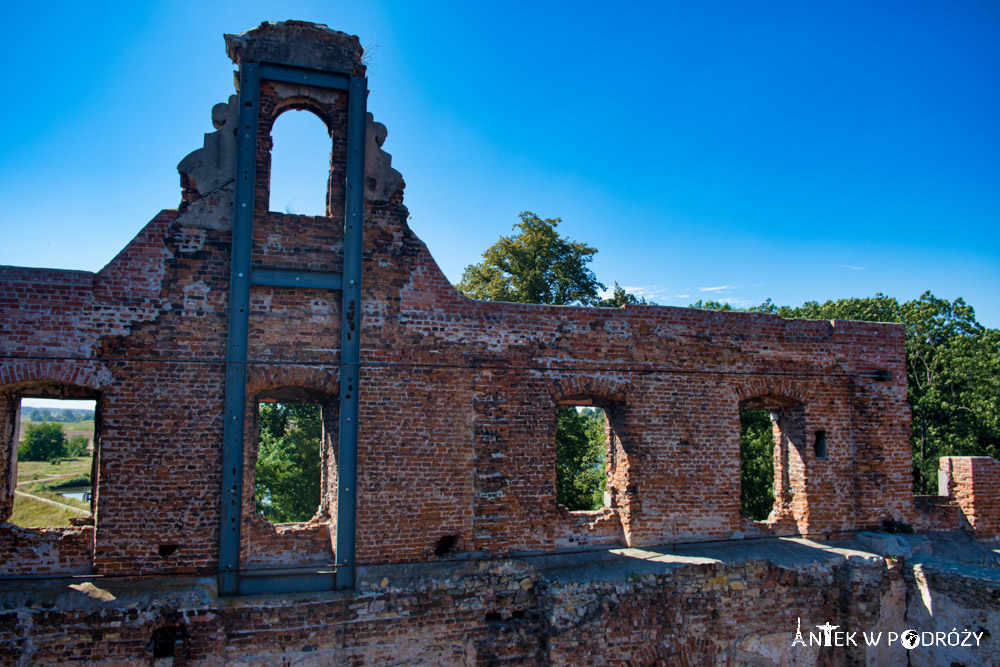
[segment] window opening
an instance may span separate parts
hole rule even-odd
[[[805,426],[805,408],[801,403],[791,398],[775,396],[762,396],[745,400],[740,404],[741,428],[741,513],[756,520],[774,520],[774,512],[785,513],[789,511],[801,512],[805,510],[803,493],[806,487],[806,454],[807,432]]]
[[[776,444],[775,423],[770,412],[762,409],[741,409],[740,414],[740,444],[741,482],[740,513],[758,521],[766,520],[774,507],[774,459]]]
[[[316,216],[327,216],[328,183],[330,175],[332,142],[329,131],[323,121],[312,112],[293,109],[282,114],[276,119],[271,132],[272,143],[269,210],[283,213]]]
[[[816,459],[825,459],[828,457],[827,448],[827,435],[825,431],[821,430],[815,433],[814,451]]]
[[[607,457],[610,429],[605,411],[588,400],[560,403],[557,413],[556,438],[556,490],[557,502],[572,511],[587,511],[600,509],[605,506],[605,492],[607,485]]]
[[[323,440],[323,412],[321,403],[284,403],[273,401],[258,402],[258,444],[255,474],[254,502],[257,510],[274,524],[310,521],[315,515],[321,503],[321,444]]]
[[[11,522],[22,527],[51,527],[72,525],[72,519],[86,519],[92,515],[94,499],[95,456],[99,435],[96,400],[65,400],[22,397],[19,402],[16,443],[15,492]]]
[[[146,649],[152,651],[153,665],[171,665],[175,663],[175,659],[182,657],[186,635],[186,629],[182,626],[162,626],[153,631],[150,642]]]

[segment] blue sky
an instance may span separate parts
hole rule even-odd
[[[390,130],[385,148],[404,177],[412,225],[452,281],[527,210],[562,219],[561,233],[600,249],[592,266],[603,283],[617,282],[666,306],[710,298],[747,306],[769,298],[780,304],[884,293],[910,300],[928,289],[943,298],[965,297],[986,326],[1000,326],[1000,4],[992,1],[934,2],[684,2],[613,7],[608,3],[451,3],[327,2],[147,2],[8,6],[1,11],[9,30],[0,48],[6,70],[0,151],[0,264],[98,270],[160,210],[180,203],[176,164],[211,131],[210,109],[234,90],[221,34],[246,30],[263,20],[304,19],[356,34],[371,48],[369,111]],[[289,189],[317,172],[316,161],[302,160],[305,176],[288,166],[274,182],[287,206],[307,208],[308,194]],[[317,145],[289,113],[276,127],[276,161],[283,145]]]

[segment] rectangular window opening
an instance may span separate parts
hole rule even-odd
[[[272,401],[260,401],[257,406],[257,429],[258,441],[255,471],[254,503],[256,510],[274,524],[308,522],[316,516],[321,504],[322,471],[323,413],[322,403],[287,403]]]
[[[740,409],[740,474],[741,478],[740,513],[757,521],[762,521],[768,518],[774,506],[774,459],[776,436],[776,421],[768,410],[760,409]]]
[[[97,460],[100,426],[96,399],[56,399],[21,396],[16,417],[16,463],[13,467],[14,501],[10,523],[26,528],[70,526],[79,521],[88,522],[92,520],[96,491]]]
[[[560,403],[557,413],[556,440],[556,490],[557,502],[571,511],[588,511],[599,510],[606,506],[605,490],[607,486],[608,446],[610,431],[606,414],[602,408],[593,406],[593,401],[586,400],[574,401],[572,405]]]
[[[814,451],[816,459],[828,459],[827,442],[827,436],[826,431],[820,430],[815,433]]]

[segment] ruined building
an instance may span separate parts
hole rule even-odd
[[[936,565],[928,539],[857,532],[904,524],[941,532],[978,555],[976,541],[1000,534],[1000,462],[977,457],[942,460],[944,496],[913,500],[903,328],[896,324],[785,320],[777,316],[649,306],[606,309],[475,302],[457,293],[407,224],[403,180],[382,148],[387,130],[366,112],[367,81],[357,38],[310,23],[288,21],[226,36],[227,53],[238,68],[238,93],[212,110],[213,133],[180,163],[181,205],[158,214],[98,273],[0,266],[0,520],[10,518],[15,492],[19,404],[22,397],[93,398],[97,405],[92,514],[65,527],[29,528],[0,523],[0,658],[8,664],[72,660],[210,662],[480,664],[503,660],[530,664],[701,663],[771,659],[799,649],[812,660],[907,660],[898,646],[788,649],[797,620],[862,629],[993,627],[995,638],[971,651],[972,660],[1000,655],[1000,583],[989,563],[971,575]],[[255,510],[253,496],[260,401],[321,403],[323,421],[321,499],[311,522],[274,525]],[[324,121],[332,141],[326,217],[269,212],[272,124],[290,109],[308,110]],[[556,412],[561,405],[602,406],[609,436],[604,508],[572,513],[555,502]],[[765,522],[740,516],[740,409],[770,410],[775,436],[775,508]],[[932,598],[951,611],[942,621],[922,602]]]

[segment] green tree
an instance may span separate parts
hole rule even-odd
[[[974,310],[960,298],[952,302],[936,298],[928,291],[918,299],[902,304],[901,311],[906,327],[908,395],[913,411],[914,462],[921,491],[927,492],[936,476],[938,457],[950,455],[982,455],[1000,458],[1000,331],[985,328],[976,321]]]
[[[603,496],[606,482],[605,467],[606,437],[603,410],[588,410],[580,411],[572,407],[559,409],[557,415],[556,452],[556,481],[557,501],[573,511],[598,509],[603,506]]]
[[[34,423],[26,426],[24,439],[18,447],[18,459],[24,461],[50,461],[65,456],[66,440],[62,425],[58,423]]]
[[[67,442],[65,449],[65,455],[69,457],[78,457],[85,456],[88,454],[87,447],[90,440],[85,436],[72,436]]]
[[[516,235],[502,238],[484,252],[482,262],[466,267],[457,289],[468,297],[482,300],[560,305],[574,304],[595,305],[600,301],[598,291],[604,289],[588,266],[597,252],[593,247],[559,236],[555,229],[562,219],[542,219],[530,212],[520,213],[521,222],[515,225]]]
[[[710,300],[706,301],[698,300],[698,301],[690,305],[691,308],[720,311],[736,311],[741,309],[735,308],[729,303]]]
[[[766,410],[741,410],[740,415],[741,437],[740,443],[741,453],[741,486],[740,513],[759,521],[765,520],[772,510],[774,498],[773,493],[774,469],[773,462],[774,440],[771,418]]]
[[[319,404],[297,404],[263,403],[259,405],[259,439],[254,498],[256,508],[274,523],[309,521],[315,514],[320,503],[320,482],[321,478],[320,447],[322,435],[321,408]]]
[[[614,308],[619,308],[627,305],[656,305],[651,303],[647,304],[644,297],[638,298],[633,294],[629,293],[615,281],[611,297],[599,301],[597,305],[601,307]]]

